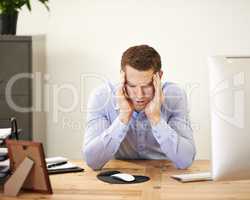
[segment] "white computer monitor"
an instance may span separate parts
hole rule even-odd
[[[209,58],[209,69],[210,91],[211,126],[211,157],[212,163],[211,168],[213,180],[229,180],[250,179],[250,55],[248,56],[214,56]]]

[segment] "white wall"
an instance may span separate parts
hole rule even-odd
[[[212,0],[208,1],[194,0],[160,0],[156,1],[150,0],[74,0],[70,1],[64,0],[51,0],[49,13],[38,3],[33,2],[33,11],[31,15],[25,8],[20,14],[18,25],[18,34],[36,34],[45,33],[47,37],[47,53],[48,71],[50,75],[49,86],[56,88],[66,83],[71,84],[77,88],[78,97],[80,93],[80,74],[87,73],[93,73],[116,81],[118,80],[121,53],[131,45],[146,43],[156,48],[162,56],[163,69],[165,73],[164,79],[177,82],[185,87],[190,96],[191,118],[194,130],[194,135],[197,146],[197,159],[207,159],[210,155],[210,131],[209,124],[207,56],[218,54],[246,54],[250,52],[250,0]],[[48,155],[63,155],[73,158],[80,158],[80,150],[84,134],[84,124],[85,114],[80,111],[80,102],[71,113],[60,112],[56,123],[52,109],[48,114]],[[67,106],[72,105],[72,95],[69,91],[65,90],[60,93],[60,104]],[[86,86],[84,98],[87,98],[90,90],[101,82],[93,79],[84,86]],[[69,120],[74,123],[73,127],[64,124],[62,120]],[[50,104],[55,98],[50,94],[49,98]]]

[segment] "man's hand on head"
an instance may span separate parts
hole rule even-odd
[[[119,107],[119,118],[121,121],[122,122],[126,124],[128,123],[131,117],[132,113],[134,109],[132,104],[129,100],[126,93],[125,84],[125,74],[122,70],[121,73],[121,84],[120,84],[118,89],[116,93],[116,97]]]
[[[162,90],[161,82],[159,73],[156,73],[153,77],[153,86],[154,84],[155,93],[153,99],[146,105],[145,109],[145,113],[149,120],[151,124],[152,125],[156,125],[160,120],[161,106],[164,100],[164,98]]]

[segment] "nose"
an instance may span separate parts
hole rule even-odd
[[[144,93],[141,87],[139,85],[136,90],[136,95],[137,99],[142,99],[144,97]]]

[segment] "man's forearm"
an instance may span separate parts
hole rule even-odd
[[[117,118],[110,126],[110,127],[103,131],[100,135],[96,137],[92,140],[85,144],[85,146],[83,150],[85,156],[85,160],[88,165],[93,169],[98,170],[96,169],[101,169],[105,163],[112,159],[115,153],[116,153],[128,130],[128,125],[124,124],[120,120],[118,116]],[[87,129],[87,131],[98,131],[98,128],[94,127],[92,127]],[[91,135],[92,133],[88,134]]]
[[[175,164],[177,168],[184,169],[190,166],[192,163],[194,159],[195,155],[195,146],[192,137],[192,132],[191,128],[187,125],[183,123],[180,123],[179,126],[184,126],[180,128],[182,129],[182,131],[188,136],[186,137],[181,134],[178,134],[175,129],[171,128],[171,126],[167,124],[167,122],[162,119],[161,119],[159,123],[156,125],[152,127],[153,134],[156,139],[160,145],[160,146],[162,150],[171,161]]]

